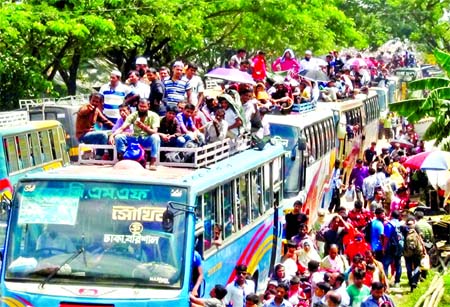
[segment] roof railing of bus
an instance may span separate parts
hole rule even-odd
[[[28,115],[26,111],[10,111],[6,112],[0,112],[0,128],[15,126],[23,125],[29,122]]]
[[[20,109],[25,109],[29,110],[30,108],[37,107],[49,106],[62,105],[67,105],[80,106],[88,101],[90,95],[77,95],[73,96],[69,96],[58,98],[49,98],[27,99],[19,99],[19,105]]]
[[[317,106],[317,102],[305,102],[307,103],[293,104],[291,111],[291,113],[305,113],[310,112],[315,110]]]
[[[235,139],[227,139],[202,146],[189,148],[184,147],[180,148],[176,147],[161,147],[159,154],[159,165],[175,167],[196,168],[206,167],[235,154],[246,150],[251,147],[251,136],[244,134]],[[79,155],[78,164],[98,164],[103,165],[114,164],[118,162],[117,157],[116,147],[111,145],[79,144]],[[107,149],[113,151],[113,156],[111,160],[94,160],[95,154],[93,154],[96,149]],[[163,156],[167,157],[164,161],[160,158]],[[148,152],[151,148],[143,148]],[[189,159],[185,158],[189,155]]]

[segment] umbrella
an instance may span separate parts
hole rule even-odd
[[[246,72],[238,70],[239,69],[221,68],[222,67],[214,69],[206,74],[205,75],[206,77],[220,79],[238,83],[242,83],[255,85],[256,84],[251,75]]]
[[[355,65],[360,67],[367,66],[367,65],[366,61],[362,58],[352,58],[348,60],[347,60],[345,64],[351,66]]]
[[[437,150],[435,151],[429,151],[420,153],[409,157],[402,165],[412,168],[410,169],[434,170],[448,170],[450,167],[450,152]]]
[[[396,146],[396,144],[400,144],[398,145],[402,148],[410,148],[414,147],[414,144],[406,140],[400,139],[396,139],[398,140],[394,140],[390,141],[390,143],[392,146]]]
[[[324,72],[320,70],[304,70],[299,73],[299,74],[304,77],[315,81],[329,81],[329,79],[325,72]]]

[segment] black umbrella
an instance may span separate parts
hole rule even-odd
[[[326,73],[321,70],[304,70],[299,73],[299,74],[304,77],[310,79],[314,81],[329,81],[329,77],[326,74]]]

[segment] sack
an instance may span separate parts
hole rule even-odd
[[[422,249],[419,235],[414,231],[415,232],[410,232],[406,235],[403,254],[406,257],[410,257],[417,256],[421,255]]]
[[[123,155],[123,158],[127,160],[133,160],[145,165],[146,160],[145,157],[145,151],[143,147],[138,143],[129,143]]]
[[[430,270],[431,267],[430,262],[430,258],[428,254],[424,254],[426,255],[421,259],[420,264],[420,270],[425,271]]]
[[[393,227],[393,231],[390,236],[388,243],[388,250],[392,255],[397,256],[397,257],[402,255],[404,247],[404,237],[400,229],[400,226],[397,226],[397,227],[390,222],[388,223]]]
[[[356,186],[352,185],[348,187],[344,195],[346,201],[349,202],[353,202],[355,198],[355,187]]]

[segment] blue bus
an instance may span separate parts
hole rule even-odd
[[[234,279],[235,264],[246,264],[258,290],[262,290],[281,249],[282,224],[281,219],[284,188],[284,148],[280,145],[268,145],[262,150],[249,149],[204,168],[192,169],[159,166],[156,172],[128,165],[130,161],[122,161],[114,166],[100,165],[74,165],[50,171],[30,174],[19,181],[10,208],[6,243],[1,275],[1,293],[3,306],[79,307],[84,306],[189,306],[189,287],[191,280],[194,248],[202,255],[205,281],[200,292],[204,296],[217,283],[226,284]],[[221,229],[219,245],[215,240],[217,228]]]

